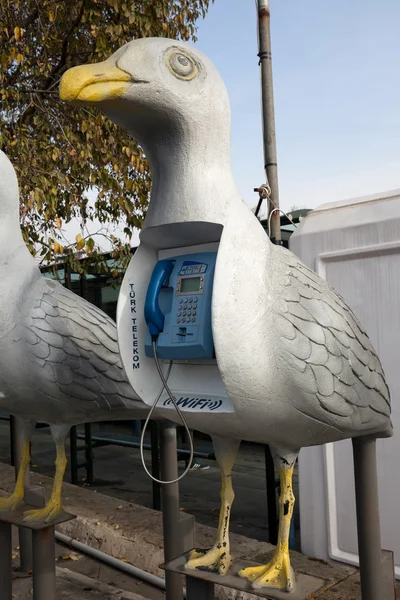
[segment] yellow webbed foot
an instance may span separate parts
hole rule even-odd
[[[49,523],[55,520],[63,511],[61,504],[50,501],[44,508],[38,509],[29,510],[24,513],[24,521],[39,521]]]
[[[1,498],[0,499],[0,512],[9,512],[14,511],[19,507],[23,500],[23,494],[22,496],[14,493],[7,497]]]
[[[294,588],[295,582],[295,575],[293,569],[291,568],[289,554],[281,552],[276,554],[266,566],[250,567],[239,571],[240,576],[249,580],[254,588],[271,587],[282,591],[289,592]]]
[[[203,570],[218,573],[221,575],[225,575],[229,569],[232,561],[231,553],[227,549],[227,543],[223,544],[217,544],[207,551],[203,551],[193,550],[188,561],[185,566],[185,569]]]

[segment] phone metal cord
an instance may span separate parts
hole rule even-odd
[[[171,484],[176,483],[185,477],[191,467],[194,454],[194,448],[193,439],[186,421],[176,402],[176,400],[167,383],[172,367],[172,361],[169,362],[167,374],[165,377],[163,373],[156,352],[156,342],[153,338],[152,343],[153,354],[158,372],[163,385],[155,400],[151,409],[147,417],[142,431],[140,443],[140,453],[143,466],[148,476],[154,481],[161,484]],[[169,481],[160,480],[154,477],[149,471],[145,463],[144,452],[144,438],[149,421],[155,409],[165,387],[166,391],[185,428],[189,438],[190,454],[188,465],[182,474],[176,479]]]

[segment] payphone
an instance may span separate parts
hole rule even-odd
[[[177,360],[210,359],[215,358],[211,324],[211,306],[213,282],[216,258],[216,252],[205,252],[172,257],[159,261],[155,266],[149,284],[146,297],[144,312],[148,328],[145,343],[145,352],[147,357],[153,357],[152,340],[157,339],[157,356],[162,359]]]

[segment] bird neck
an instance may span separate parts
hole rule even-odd
[[[227,118],[226,124],[216,123],[214,128],[211,123],[175,123],[173,128],[164,128],[161,134],[159,128],[152,135],[147,127],[145,134],[146,143],[143,145],[150,164],[152,179],[152,189],[149,207],[141,234],[141,241],[145,240],[149,230],[177,223],[201,222],[224,225],[232,202],[241,200],[230,168],[230,144],[229,123]]]
[[[23,254],[32,258],[26,246],[21,232],[20,225],[19,204],[18,199],[8,198],[1,197],[0,204],[0,262],[2,263],[5,257]]]

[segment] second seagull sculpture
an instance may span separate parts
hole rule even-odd
[[[9,498],[0,498],[0,510],[13,510],[22,502],[24,494],[24,478],[30,462],[30,439],[36,422],[40,420],[50,424],[52,435],[56,445],[56,471],[51,498],[44,508],[26,512],[26,520],[53,521],[61,511],[61,488],[66,465],[65,443],[70,427],[74,424],[112,419],[134,419],[146,416],[147,410],[137,398],[128,382],[120,360],[115,323],[102,311],[56,282],[42,276],[22,237],[19,221],[19,194],[16,173],[6,155],[0,151],[0,393],[0,410],[21,417],[24,423],[22,460],[14,492]]]

